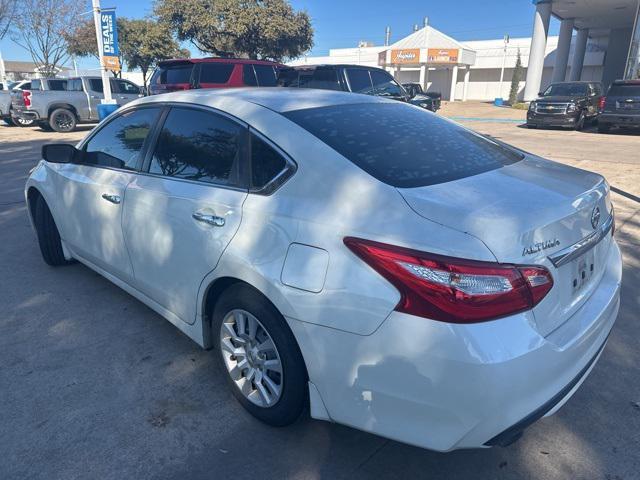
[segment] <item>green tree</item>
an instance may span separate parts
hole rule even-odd
[[[313,46],[313,31],[310,18],[306,11],[295,11],[287,0],[156,0],[155,11],[160,20],[167,23],[176,34],[179,40],[188,41],[203,52],[221,56],[234,56],[280,61],[301,56]]]
[[[509,104],[513,105],[517,102],[519,90],[519,86],[523,76],[523,66],[522,66],[520,50],[518,49],[516,62],[512,77],[510,90],[509,97]]]

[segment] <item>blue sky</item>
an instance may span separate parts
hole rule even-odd
[[[327,55],[330,48],[335,48],[356,46],[359,40],[366,40],[380,46],[383,42],[385,26],[391,26],[392,42],[410,33],[414,23],[422,24],[423,16],[428,16],[432,26],[459,40],[494,39],[508,33],[513,37],[526,37],[531,35],[534,6],[530,0],[452,0],[448,1],[418,0],[390,1],[358,0],[290,0],[296,9],[306,9],[311,16],[315,32],[312,55]],[[116,7],[117,16],[142,17],[150,13],[153,2],[144,0],[102,0],[103,7]],[[0,44],[0,49],[5,60],[30,60],[29,54],[6,37]],[[87,59],[80,62],[81,67],[89,68],[97,66],[97,60]],[[552,20],[550,34],[557,34],[558,21]],[[199,55],[198,51],[191,49],[194,56]],[[91,5],[87,0],[87,11]]]

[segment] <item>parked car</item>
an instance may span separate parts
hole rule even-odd
[[[31,81],[27,80],[17,82],[11,82],[6,85],[7,89],[0,90],[0,118],[9,126],[30,126],[34,123],[32,120],[24,120],[16,117],[11,107],[12,103],[11,98],[11,91],[20,91],[23,89],[29,89],[31,85]]]
[[[42,89],[33,79],[30,89],[12,93],[12,107],[16,116],[24,120],[30,120],[35,122],[42,128],[46,130],[51,129],[58,132],[69,132],[74,130],[79,123],[94,123],[99,121],[97,107],[104,97],[101,77],[91,77],[87,76],[61,80],[64,84],[64,88],[50,89]],[[111,78],[110,85],[113,97],[118,105],[123,105],[142,96],[144,92],[139,86],[127,80]],[[52,81],[48,80],[50,86]]]
[[[209,58],[169,60],[159,63],[150,80],[149,91],[150,95],[180,90],[185,90],[201,88],[224,88],[258,86],[276,86],[277,70],[281,65],[273,62],[247,59],[227,58]]]
[[[598,82],[561,82],[551,84],[543,91],[539,93],[539,97],[530,103],[527,115],[527,127],[532,128],[552,126],[557,127],[567,127],[577,130],[581,130],[587,122],[595,123],[598,118],[600,101],[603,92],[602,85]]]
[[[77,259],[145,303],[206,349],[212,347],[234,395],[251,414],[272,426],[295,422],[310,402],[310,415],[437,451],[508,444],[528,425],[564,404],[591,370],[603,350],[620,306],[621,254],[613,236],[614,220],[608,183],[600,175],[542,159],[480,135],[422,109],[388,99],[330,91],[256,88],[185,92],[172,98],[153,95],[124,106],[77,145],[45,144],[42,161],[32,170],[25,187],[28,209],[45,262],[56,267]]]
[[[441,103],[441,93],[437,92],[424,92],[421,85],[418,83],[403,83],[402,85],[409,95],[410,99],[408,102],[434,112],[440,109]]]
[[[298,66],[279,69],[278,84],[285,87],[310,88],[330,90],[338,90],[390,98],[404,102],[409,101],[409,95],[399,83],[386,71],[380,68],[351,65],[316,65],[312,66]]]
[[[598,123],[598,131],[602,133],[608,133],[612,127],[640,127],[640,80],[620,80],[612,82],[605,97],[600,100],[601,110]]]

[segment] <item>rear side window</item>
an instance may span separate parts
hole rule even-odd
[[[129,169],[135,169],[145,141],[152,127],[158,116],[159,108],[144,108],[125,113],[106,124],[89,140],[85,147],[84,163],[91,165]]]
[[[275,178],[281,172],[285,169],[287,164],[285,159],[273,148],[268,144],[252,133],[251,138],[251,167],[252,187],[256,189],[261,189]]]
[[[299,72],[294,69],[286,68],[288,69],[283,69],[279,71],[278,78],[278,85],[285,87],[298,87],[298,80]]]
[[[237,169],[240,151],[240,143],[243,127],[220,115],[199,110],[183,108],[172,108],[167,117],[157,142],[148,172],[165,176],[217,184],[230,185],[237,183]]]
[[[255,73],[253,69],[253,66],[249,64],[245,64],[244,66],[243,64],[243,83],[247,86],[258,86],[257,81]]]
[[[201,83],[209,83],[222,84],[228,82],[235,65],[227,63],[201,63],[200,80]]]
[[[170,65],[159,67],[159,72],[156,77],[155,73],[154,75],[156,78],[156,83],[161,84],[188,84],[191,80],[191,76],[194,65],[190,63],[186,64]]]
[[[48,86],[50,90],[59,91],[65,91],[66,89],[67,84],[67,80],[55,79],[52,79],[48,80]]]
[[[522,155],[448,121],[415,107],[398,102],[394,103],[366,103],[324,107],[285,112],[285,116],[305,129],[362,169],[380,181],[395,187],[407,188],[427,186],[456,180],[496,169],[522,160]]]
[[[311,88],[334,90],[342,90],[339,83],[336,69],[332,68],[317,68],[309,75],[300,75],[300,87]]]
[[[276,71],[274,67],[269,65],[253,65],[257,78],[258,85],[262,87],[272,87],[277,85],[277,76]]]
[[[355,93],[370,94],[374,94],[373,87],[369,73],[366,69],[346,69],[346,71],[351,89],[351,91]]]
[[[608,94],[609,96],[634,97],[640,97],[640,84],[613,84],[610,88]]]

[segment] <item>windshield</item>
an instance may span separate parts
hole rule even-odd
[[[523,156],[482,136],[420,108],[397,102],[340,105],[291,111],[283,114],[375,178],[389,185],[405,188],[427,186],[456,180],[503,167],[521,160]]]
[[[544,91],[543,96],[579,96],[587,94],[587,84],[577,83],[564,83],[562,84],[557,84],[551,85]]]

